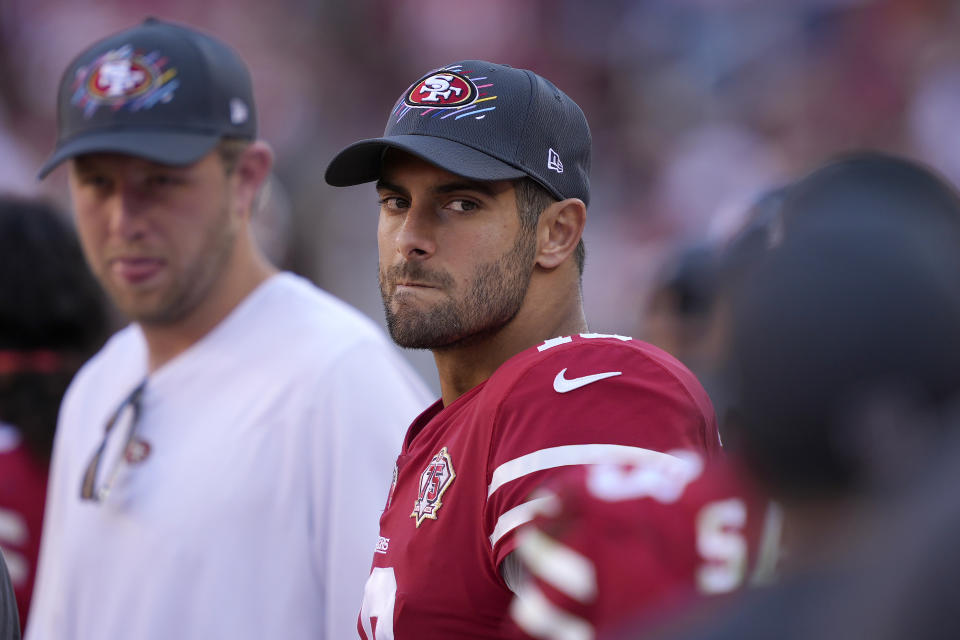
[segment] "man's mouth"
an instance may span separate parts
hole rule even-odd
[[[143,282],[155,276],[164,266],[164,262],[161,258],[143,257],[136,257],[130,256],[114,258],[109,261],[109,266],[112,273],[128,283],[135,284]]]

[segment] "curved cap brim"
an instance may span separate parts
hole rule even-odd
[[[169,132],[146,132],[142,131],[100,131],[95,134],[77,137],[60,145],[41,167],[38,173],[38,179],[42,179],[61,163],[69,158],[88,153],[115,153],[129,155],[166,165],[177,166],[185,166],[200,160],[216,146],[221,138],[219,133],[206,134]]]
[[[453,174],[480,181],[512,180],[528,175],[525,171],[470,147],[444,138],[413,134],[406,134],[359,141],[345,148],[332,159],[325,172],[325,181],[332,186],[343,187],[374,181],[380,178],[384,151],[389,148],[402,150]]]

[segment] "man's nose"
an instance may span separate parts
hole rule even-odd
[[[425,260],[436,253],[436,229],[437,215],[430,206],[416,206],[412,205],[405,215],[403,222],[396,233],[397,250],[400,255],[409,260]]]
[[[111,197],[109,204],[109,227],[111,233],[128,240],[136,239],[142,235],[145,229],[146,220],[143,213],[142,200],[136,189],[126,185],[120,185]]]

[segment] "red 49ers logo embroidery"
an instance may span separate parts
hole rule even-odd
[[[157,104],[170,102],[180,83],[176,68],[167,68],[169,59],[157,51],[147,53],[133,49],[133,45],[125,45],[117,49],[108,51],[89,64],[77,69],[72,89],[71,103],[82,109],[85,117],[91,117],[101,105],[115,110],[124,109],[134,112],[150,108]]]
[[[405,97],[404,102],[411,107],[446,108],[458,108],[471,103],[478,97],[478,88],[471,79],[465,75],[449,70],[441,70],[428,75],[413,85]]]
[[[456,476],[447,448],[443,447],[433,458],[421,475],[419,485],[418,497],[411,515],[416,521],[417,528],[426,518],[437,519],[437,512],[442,505],[441,498],[443,494],[452,483]]]
[[[91,95],[98,99],[106,101],[128,99],[144,93],[153,84],[154,76],[149,66],[144,64],[143,60],[137,57],[108,59],[102,61],[90,74],[87,86]]]

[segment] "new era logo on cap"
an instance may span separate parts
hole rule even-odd
[[[563,173],[563,165],[558,154],[551,147],[548,151],[548,155],[547,168],[554,171],[558,173]]]
[[[579,198],[588,204],[591,137],[585,116],[577,104],[546,79],[530,71],[478,60],[465,60],[428,72],[404,91],[390,114],[383,137],[363,140],[345,148],[329,164],[325,176],[328,183],[335,186],[346,186],[378,180],[384,149],[396,148],[412,154],[452,173],[480,181],[512,180],[526,176],[539,183],[558,199]]]
[[[181,166],[193,163],[209,152],[224,137],[254,140],[257,128],[251,81],[246,65],[230,47],[213,37],[184,26],[149,18],[141,24],[97,42],[77,56],[62,75],[58,97],[58,137],[55,150],[40,170],[41,178],[66,159],[85,153],[112,152],[137,156],[163,164]]]
[[[230,120],[233,124],[237,125],[245,123],[249,118],[250,112],[245,102],[239,98],[234,98],[230,100]]]

